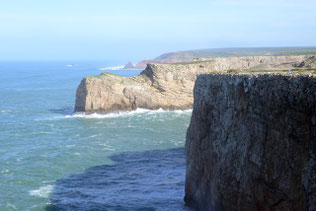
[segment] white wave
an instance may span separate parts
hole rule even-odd
[[[7,210],[18,210],[14,204],[12,204],[8,203],[6,206]]]
[[[134,70],[135,71],[144,70],[144,68],[124,68],[124,70],[130,70],[130,71]]]
[[[0,110],[0,113],[7,113],[11,112],[11,110]]]
[[[116,151],[116,149],[115,148],[111,146],[106,144],[107,143],[99,143],[96,145],[103,146],[102,150],[105,151]]]
[[[36,190],[33,190],[29,191],[29,194],[33,196],[36,196],[44,198],[48,198],[49,194],[51,193],[53,189],[53,185],[46,185],[48,186],[43,186]]]
[[[0,173],[4,174],[5,173],[9,173],[11,171],[7,169],[5,169],[0,172]]]
[[[66,115],[66,117],[71,118],[109,118],[124,117],[131,116],[139,114],[149,114],[149,115],[153,114],[166,113],[166,112],[178,114],[187,114],[192,112],[192,109],[182,110],[166,110],[159,108],[161,109],[154,110],[139,108],[135,109],[137,110],[129,111],[119,111],[111,113],[103,114],[94,113],[92,114],[86,114],[83,112],[78,112],[71,115]]]
[[[55,181],[53,180],[49,180],[45,181],[42,181],[43,184],[52,183]]]
[[[82,140],[87,139],[94,138],[103,134],[95,134],[93,135],[81,138]]]
[[[104,151],[116,151],[116,149],[107,147],[105,147],[100,150]]]
[[[124,68],[124,66],[113,66],[115,67],[110,67],[100,68],[100,70],[119,70]]]
[[[179,114],[183,114],[192,113],[192,109],[187,109],[185,110],[175,110],[172,112]]]

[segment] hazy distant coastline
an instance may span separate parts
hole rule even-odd
[[[156,64],[165,63],[170,63],[187,62],[191,61],[195,58],[216,57],[246,56],[267,56],[272,55],[270,56],[283,55],[299,55],[316,54],[316,47],[265,47],[243,48],[225,48],[203,49],[193,50],[174,52],[165,53],[153,59],[145,59],[139,62],[135,65],[129,62],[124,66],[114,67],[121,69],[145,69],[148,63],[158,63]],[[107,68],[103,68],[102,70],[107,70]]]

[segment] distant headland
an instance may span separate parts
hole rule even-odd
[[[220,57],[243,56],[267,56],[272,55],[270,56],[285,55],[299,55],[316,54],[316,47],[258,47],[254,48],[224,48],[204,49],[183,51],[166,53],[159,56],[153,59],[146,59],[141,61],[134,65],[130,62],[122,69],[145,69],[148,63],[153,63],[159,64],[164,63],[170,63],[187,62],[191,61],[195,58],[216,57]]]

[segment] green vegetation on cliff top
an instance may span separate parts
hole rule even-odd
[[[228,70],[225,72],[215,72],[221,74],[225,73],[232,74],[254,74],[258,73],[258,74],[262,73],[273,74],[281,74],[298,75],[316,75],[316,68],[309,69],[303,68],[300,69],[298,68],[294,69],[291,69],[289,73],[289,70],[256,70],[248,69],[240,70],[234,69]]]
[[[173,60],[190,61],[194,58],[215,57],[219,57],[242,56],[260,56],[269,55],[273,56],[280,55],[297,55],[316,54],[316,47],[273,47],[269,48],[233,48],[211,49],[194,50],[188,51],[177,52],[165,53],[154,59],[157,60]]]

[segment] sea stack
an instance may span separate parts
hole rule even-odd
[[[186,169],[185,200],[186,204],[199,210],[316,210],[316,73],[314,69],[301,74],[294,73],[290,75],[286,72],[278,74],[251,73],[221,74],[205,74],[198,76],[194,89],[194,101],[193,112],[190,125],[187,131],[186,144]]]
[[[124,69],[134,69],[135,67],[132,62],[128,62],[123,68]]]

